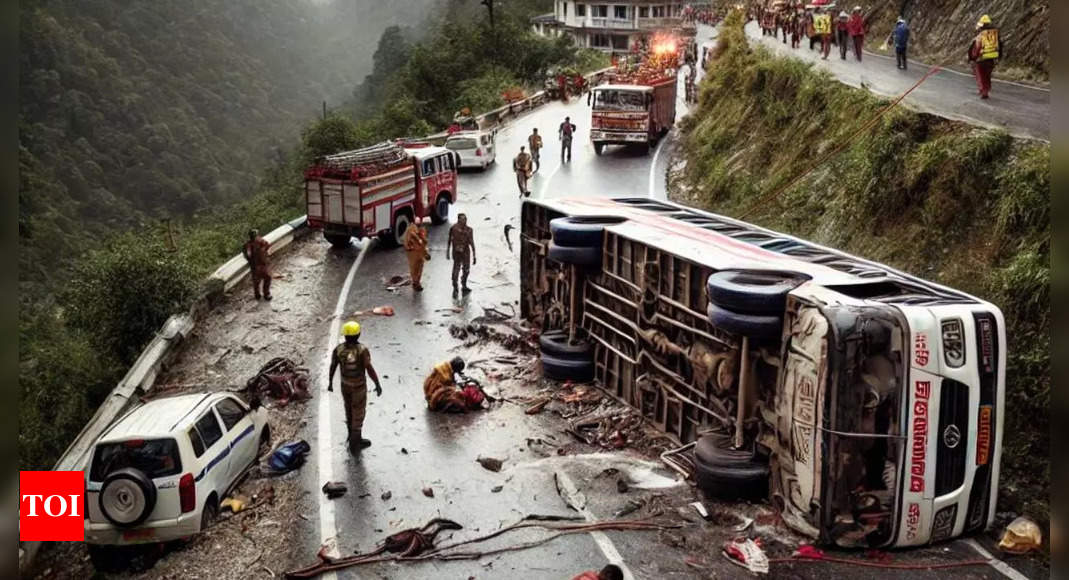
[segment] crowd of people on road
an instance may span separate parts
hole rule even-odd
[[[767,4],[753,5],[747,16],[750,21],[757,21],[764,35],[789,45],[793,49],[801,48],[803,39],[809,39],[809,50],[818,50],[822,60],[828,60],[832,45],[837,46],[841,60],[846,60],[851,52],[856,62],[862,62],[866,36],[866,16],[861,6],[854,6],[850,13],[842,10],[837,13],[832,6],[807,4],[797,1],[775,0]],[[987,99],[991,88],[991,76],[998,59],[1004,55],[998,28],[994,26],[990,17],[984,14],[976,24],[976,35],[970,43],[968,54],[977,83],[980,98]],[[893,47],[898,70],[908,70],[908,52],[910,40],[910,28],[904,16],[900,16],[881,48]]]

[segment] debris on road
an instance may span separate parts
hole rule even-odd
[[[282,445],[272,452],[268,460],[267,465],[270,472],[275,475],[281,475],[302,467],[306,461],[306,455],[311,449],[310,445],[304,440],[298,440]]]
[[[478,457],[477,462],[485,469],[495,472],[500,472],[503,466],[503,460],[490,457]]]
[[[380,497],[384,501],[388,501],[392,496],[392,492],[388,490],[388,491],[383,492]]]
[[[229,497],[223,500],[220,504],[220,509],[227,509],[231,512],[236,514],[242,511],[247,507],[248,499],[239,495],[234,495],[236,496]]]
[[[697,501],[690,504],[689,505],[693,507],[703,519],[709,519],[709,514],[703,503],[699,501]]]
[[[616,485],[618,493],[626,493],[630,490],[628,483],[623,479],[618,479]]]
[[[587,500],[585,496],[567,476],[562,476],[560,471],[554,471],[554,480],[557,492],[569,507],[575,511],[580,512],[585,508]]]
[[[434,492],[432,488],[430,487],[424,487],[422,490],[423,495],[429,498],[433,498],[434,496]]]
[[[309,372],[307,368],[300,367],[290,359],[282,357],[278,357],[271,360],[260,369],[258,373],[247,381],[245,392],[251,405],[255,408],[259,406],[265,397],[277,400],[280,406],[284,406],[291,400],[304,400],[310,398],[309,389]]]
[[[1040,549],[1042,542],[1042,533],[1038,525],[1032,520],[1024,516],[1020,516],[1011,522],[1007,527],[998,545],[999,549],[1009,554],[1024,554],[1030,551]]]
[[[504,238],[507,244],[510,253],[513,252],[513,246],[511,240],[509,236],[509,232],[513,229],[516,229],[510,224],[506,224],[504,227]]]
[[[334,481],[325,483],[321,490],[327,495],[327,499],[333,499],[341,497],[347,493],[347,487],[346,483]]]
[[[382,282],[388,292],[398,292],[401,288],[412,285],[411,279],[405,276],[395,275],[388,279],[383,278]]]
[[[541,413],[549,402],[551,401],[551,397],[544,397],[539,399],[532,405],[525,409],[525,414],[530,415]]]
[[[356,317],[369,315],[388,316],[386,317],[394,316],[395,312],[394,307],[387,305],[375,307],[369,310],[363,310],[355,311],[349,316]]]
[[[725,545],[722,553],[728,560],[756,574],[767,574],[769,570],[769,560],[760,545],[760,541],[748,538],[736,538]]]
[[[493,493],[498,493],[503,490],[503,486],[501,485],[497,485],[493,487],[492,486],[491,491]]]

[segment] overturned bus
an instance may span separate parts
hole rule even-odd
[[[698,485],[718,495],[760,488],[792,528],[822,543],[844,547],[900,547],[921,545],[984,529],[994,518],[1001,449],[1006,358],[1004,321],[1000,310],[990,303],[870,261],[725,217],[650,199],[575,198],[525,201],[522,214],[522,315],[541,328],[543,373],[553,378],[592,378],[681,444],[694,443],[691,459]]]

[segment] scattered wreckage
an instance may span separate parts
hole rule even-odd
[[[544,376],[557,379],[593,380],[683,447],[665,454],[666,464],[695,478],[708,493],[737,496],[741,490],[769,497],[789,527],[825,545],[878,548],[921,545],[984,529],[994,519],[1002,436],[1006,343],[1002,313],[990,303],[869,261],[722,216],[643,198],[525,200],[521,231],[521,317],[542,331],[539,343]]]

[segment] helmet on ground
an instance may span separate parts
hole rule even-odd
[[[985,25],[993,23],[989,15],[985,14],[980,17],[979,22],[980,25]]]
[[[356,336],[360,335],[361,331],[361,327],[359,323],[351,320],[343,324],[342,329],[342,336]]]
[[[450,362],[451,369],[455,372],[460,372],[464,370],[465,366],[465,361],[460,357],[458,356],[453,358]]]

